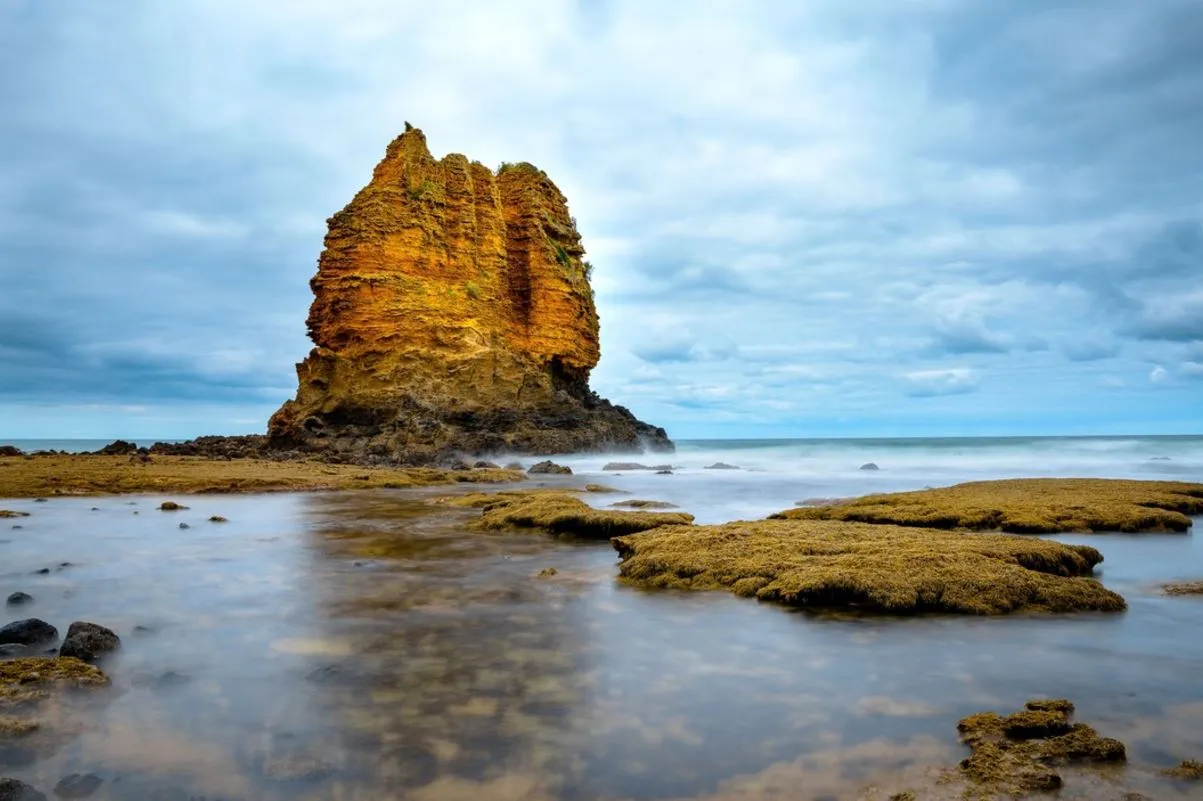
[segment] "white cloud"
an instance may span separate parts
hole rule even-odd
[[[1149,380],[1153,383],[1160,383],[1165,381],[1168,377],[1168,373],[1166,369],[1160,365],[1155,365],[1149,373]]]

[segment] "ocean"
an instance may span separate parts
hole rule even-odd
[[[63,775],[94,772],[105,782],[93,798],[414,799],[418,801],[782,801],[800,799],[886,799],[907,789],[924,799],[959,798],[960,790],[940,778],[966,755],[955,729],[958,718],[983,710],[1014,711],[1031,697],[1066,697],[1077,703],[1078,719],[1127,744],[1129,767],[1110,771],[1066,769],[1060,799],[1199,798],[1198,786],[1167,781],[1156,772],[1185,759],[1203,759],[1203,600],[1165,596],[1161,582],[1203,578],[1203,542],[1197,534],[1061,535],[1052,539],[1093,545],[1106,555],[1097,577],[1130,603],[1124,614],[891,617],[807,614],[721,593],[649,592],[616,583],[616,554],[609,544],[470,527],[476,511],[428,505],[429,497],[474,487],[329,493],[9,499],[0,506],[31,515],[0,524],[0,595],[27,591],[35,601],[8,618],[37,616],[61,629],[79,618],[109,625],[124,638],[119,658],[106,666],[115,688],[56,708],[34,740],[0,744],[0,772],[48,791]],[[683,441],[674,455],[564,455],[575,476],[532,476],[532,483],[560,487],[600,481],[642,498],[671,501],[705,522],[761,517],[803,500],[1016,476],[1092,476],[1203,480],[1203,436],[1152,437]],[[610,459],[671,466],[672,474],[604,468]],[[91,451],[105,442],[44,441],[17,445]],[[191,508],[169,514],[155,508],[169,497]],[[616,496],[588,493],[585,500],[607,506]],[[720,460],[740,469],[706,469]]]

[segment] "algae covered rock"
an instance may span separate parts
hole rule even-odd
[[[994,530],[1023,534],[1090,531],[1147,532],[1185,531],[1191,527],[1190,515],[1203,514],[1203,484],[1180,482],[1103,479],[1016,479],[1010,480],[971,482],[950,487],[898,493],[872,495],[823,506],[791,509],[775,514],[773,518],[847,521],[949,529]]]
[[[979,713],[961,720],[957,727],[962,740],[972,752],[959,766],[963,776],[981,791],[1001,795],[1022,795],[1027,793],[1056,790],[1064,784],[1055,767],[1069,765],[1117,763],[1126,761],[1126,747],[1118,740],[1102,737],[1090,726],[1070,723],[1073,705],[1066,700],[1050,701],[1029,701],[1025,710],[1006,717],[992,712]]]
[[[662,528],[612,539],[620,558],[620,575],[626,582],[649,587],[730,591],[739,595],[798,607],[855,609],[892,614],[947,612],[966,614],[1002,614],[1024,611],[1068,612],[1085,611],[1119,612],[1127,608],[1123,598],[1089,577],[1103,556],[1094,548],[1015,536],[954,533],[931,529],[801,520],[769,520],[683,528]]]
[[[1172,778],[1184,781],[1203,781],[1203,762],[1194,760],[1185,760],[1175,767],[1166,769],[1161,771],[1162,775]]]
[[[584,248],[563,194],[546,173],[527,163],[507,165],[496,172],[457,153],[435,160],[420,129],[409,128],[390,144],[367,185],[331,219],[316,274],[310,282],[314,297],[306,323],[314,347],[297,369],[299,391],[272,416],[268,428],[271,449],[338,453],[345,459],[428,463],[456,454],[672,450],[664,430],[637,420],[628,410],[596,396],[588,379],[599,358],[599,326]]]
[[[689,527],[693,520],[692,515],[681,513],[603,510],[595,509],[577,498],[561,493],[516,493],[499,494],[481,504],[482,515],[477,525],[482,528],[493,529],[510,527],[542,529],[551,533],[603,539],[660,527]]]
[[[50,657],[23,657],[0,662],[0,709],[17,707],[37,702],[49,696],[52,690],[64,688],[73,689],[106,687],[110,680],[100,669],[74,658]]]

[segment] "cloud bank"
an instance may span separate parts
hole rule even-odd
[[[1203,6],[1192,0],[1067,2],[940,0],[737,4],[704,0],[689,7],[625,0],[418,3],[196,0],[174,2],[0,1],[0,436],[174,436],[262,430],[268,414],[294,390],[293,363],[305,355],[304,319],[326,219],[366,182],[386,143],[410,121],[424,129],[435,153],[462,152],[489,163],[529,159],[547,171],[568,196],[594,267],[604,353],[595,388],[678,436],[845,435],[1198,431],[1203,355],[1203,107]]]

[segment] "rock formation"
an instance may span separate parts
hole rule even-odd
[[[419,463],[463,453],[672,450],[664,430],[638,421],[630,412],[595,395],[587,380],[599,357],[598,320],[582,244],[563,195],[545,173],[529,164],[504,164],[497,172],[455,153],[435,161],[420,130],[408,126],[391,144],[369,183],[343,210],[332,216],[316,275],[310,282],[315,296],[307,321],[314,348],[298,368],[299,392],[270,418],[268,433],[270,449],[332,452],[357,461],[375,459]]]

